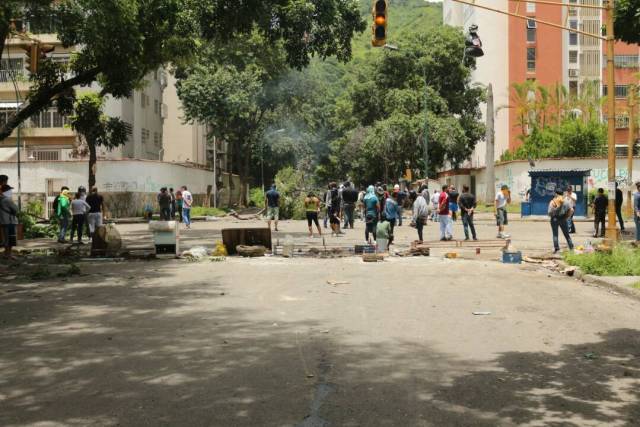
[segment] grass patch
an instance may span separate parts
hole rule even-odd
[[[483,203],[478,203],[475,211],[479,213],[494,213],[494,205],[492,204],[487,205]],[[507,205],[507,212],[511,214],[521,214],[521,207],[520,203],[513,203]]]
[[[199,216],[223,216],[227,214],[227,211],[223,209],[210,207],[208,208],[206,207],[196,206],[192,207],[191,214],[192,217]]]
[[[585,273],[600,276],[640,276],[640,250],[617,246],[611,253],[597,252],[586,254],[565,253],[564,258],[568,264],[579,267]]]
[[[640,290],[640,282],[634,284],[633,283],[632,288],[639,290]]]

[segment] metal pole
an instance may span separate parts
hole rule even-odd
[[[19,125],[17,129],[17,164],[18,186],[18,210],[21,211],[21,146],[20,148],[21,140],[20,142],[21,134],[21,125]]]
[[[632,197],[631,189],[633,185],[633,154],[635,142],[635,108],[636,104],[635,93],[637,89],[637,85],[629,85],[630,93],[628,101],[629,113],[629,119],[628,150],[627,157],[628,179],[628,188],[627,195],[626,212],[628,216],[633,216]]]
[[[429,164],[428,141],[428,105],[427,107],[428,100],[428,96],[426,74],[426,70],[423,65],[423,77],[425,84],[425,89],[424,96],[425,94],[424,107],[424,112],[425,116],[424,120],[423,141],[424,159],[425,169],[425,184],[428,185],[429,181],[428,174],[429,176]]]
[[[214,134],[213,141],[213,170],[214,180],[213,184],[214,204],[214,208],[217,208],[217,191],[218,193],[217,184],[217,140],[215,135]]]
[[[494,101],[492,84],[489,84],[487,88],[487,101],[486,124],[486,130],[485,139],[486,143],[485,164],[486,162],[485,177],[486,184],[485,193],[485,203],[493,203],[495,196],[495,170],[494,125],[494,119],[495,115],[494,110]]]
[[[263,136],[261,143],[261,186],[264,194],[265,190],[264,173],[264,138]]]
[[[608,134],[608,191],[609,195],[608,214],[608,222],[606,232],[606,240],[610,243],[615,244],[619,239],[618,230],[616,221],[615,198],[616,167],[615,136],[616,131],[615,126],[616,114],[615,93],[615,88],[614,49],[615,45],[614,32],[614,0],[610,0],[606,2],[606,37],[607,59],[607,82],[608,90],[607,94]]]

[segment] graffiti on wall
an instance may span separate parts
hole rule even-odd
[[[542,176],[534,178],[532,193],[533,193],[540,197],[546,197],[555,195],[556,188],[566,189],[570,184],[568,180],[561,177],[548,177]]]
[[[132,181],[117,181],[104,183],[102,190],[106,192],[149,192],[151,193],[159,191],[160,188],[165,187],[170,188],[172,187],[177,188],[179,184],[161,184],[154,181],[151,177],[147,176],[142,182]]]
[[[595,188],[599,187],[606,188],[608,180],[608,168],[598,168],[596,169],[592,169],[591,174],[588,179],[589,186]],[[616,181],[621,185],[626,186],[631,184],[629,176],[628,169],[624,168],[625,169],[619,168],[621,169],[616,169]]]

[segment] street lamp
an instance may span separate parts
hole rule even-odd
[[[265,140],[266,138],[274,135],[277,134],[285,132],[285,128],[282,128],[277,130],[269,132],[265,135],[263,136],[261,146],[261,185],[264,193],[265,190],[264,173],[264,146]]]

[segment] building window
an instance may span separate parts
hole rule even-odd
[[[615,123],[616,129],[625,129],[629,128],[630,120],[629,116],[625,114],[620,114],[622,115],[616,115],[616,119]]]
[[[570,32],[569,35],[569,45],[574,46],[578,45],[578,34],[576,33]],[[571,29],[577,29],[578,27],[578,22],[574,20],[573,20],[569,22],[569,25]]]
[[[141,140],[142,144],[146,144],[149,140],[150,136],[150,131],[146,129],[143,128],[141,131]]]
[[[60,150],[36,150],[31,153],[35,159],[35,160],[40,161],[56,161],[60,160]]]
[[[626,85],[616,85],[615,88],[615,97],[618,98],[626,98],[628,94],[628,86]],[[603,96],[607,96],[608,94],[608,87],[607,85],[603,85]]]
[[[527,48],[527,72],[531,72],[535,71],[536,65],[536,48]]]
[[[639,55],[614,55],[614,63],[616,68],[639,68],[640,66]],[[606,64],[607,62],[607,55],[603,55],[603,63]]]
[[[569,63],[573,64],[577,64],[578,62],[578,51],[574,50],[570,50],[572,51],[569,51]]]
[[[144,108],[145,108],[150,105],[150,97],[143,92],[141,94],[141,107]]]
[[[41,111],[40,113],[36,114],[31,117],[31,126],[35,128],[63,128],[67,123],[67,118],[59,114],[56,108],[52,108],[47,110]]]
[[[24,69],[23,60],[22,58],[2,58],[0,61],[0,82],[12,82],[14,78],[18,81],[26,76],[26,70]]]
[[[154,100],[154,112],[155,114],[159,114],[160,113],[160,109],[159,104],[160,104],[158,100]]]
[[[529,19],[527,21],[527,42],[535,42],[536,40],[536,31],[537,25],[536,21]]]
[[[532,2],[527,2],[526,5],[526,12],[529,13],[535,13],[536,11],[536,4]]]
[[[569,81],[569,95],[572,96],[577,96],[578,94],[578,82],[576,81]]]

